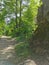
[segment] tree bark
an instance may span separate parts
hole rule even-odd
[[[19,26],[20,28],[21,22],[21,14],[22,8],[21,10],[22,0],[20,0],[20,15]]]
[[[17,18],[17,14],[18,8],[17,10],[18,6],[18,0],[16,0],[16,13],[15,11],[16,17],[16,28],[18,28],[18,23]]]

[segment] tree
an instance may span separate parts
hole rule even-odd
[[[16,0],[16,13],[15,11],[16,17],[16,28],[18,28],[18,23],[17,18],[18,6],[18,0]]]
[[[4,4],[2,4],[1,6],[5,7],[3,9],[1,7],[2,11],[1,10],[2,18],[4,18],[4,22],[8,23],[6,25],[9,27],[8,29],[10,28],[10,31],[11,31],[11,28],[10,27],[11,27],[11,23],[13,26],[12,28],[14,29],[12,30],[12,32],[15,32],[15,37],[16,35],[21,35],[24,34],[25,36],[27,36],[33,33],[32,32],[36,29],[36,23],[34,22],[37,14],[37,11],[39,6],[39,0],[37,1],[36,0],[34,1],[34,0],[13,0],[11,1],[11,0],[5,0],[3,1]],[[13,22],[14,22],[14,25],[13,25]],[[6,27],[5,29],[7,29]],[[34,7],[33,7],[34,6]],[[29,15],[28,14],[29,14]],[[14,28],[13,28],[14,27]]]
[[[37,27],[37,25],[36,21],[37,23],[36,19],[38,11],[38,7],[40,6],[40,1],[38,0],[39,1],[35,0],[37,1],[34,0],[30,0],[29,4],[25,12],[23,12],[23,14],[22,18],[23,22],[22,26],[23,30],[22,32],[25,34],[27,34],[25,35],[31,37],[29,36],[33,34]],[[34,7],[33,8],[33,6],[34,6]]]
[[[21,19],[21,12],[22,0],[20,0],[20,18],[19,25],[20,27]]]
[[[17,31],[21,24],[21,17],[22,13],[21,13],[23,9],[23,8],[22,4],[23,0],[11,0],[13,1],[9,0],[2,0],[1,3],[2,3],[1,6],[1,15],[0,22],[1,20],[1,19],[5,22],[5,26],[7,23],[8,27],[10,26],[9,23],[12,24],[10,23],[13,18],[13,22],[12,23],[15,21],[14,27],[15,26],[13,29],[16,31],[14,32],[17,32],[16,29]],[[2,7],[3,5],[3,9]],[[19,13],[19,17],[18,15]],[[3,20],[3,18],[4,18],[4,19]]]

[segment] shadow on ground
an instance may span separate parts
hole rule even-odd
[[[4,36],[0,38],[0,65],[16,65],[15,63],[15,59],[16,55],[15,57],[14,45],[16,44],[16,40],[11,38],[12,37],[8,37]]]
[[[49,47],[48,45],[47,46],[45,45],[45,48],[41,47],[38,46],[38,48],[34,47],[33,49],[35,49],[34,51],[28,50],[29,51],[29,56],[27,58],[23,58],[23,57],[20,58],[20,57],[19,58],[15,55],[14,47],[16,43],[15,39],[11,39],[11,38],[0,38],[0,65],[49,65],[49,49],[46,48],[48,46]],[[36,49],[35,48],[36,48]],[[35,51],[36,50],[36,51]]]
[[[32,55],[28,58],[24,59],[26,60],[23,59],[23,61],[18,64],[19,65],[49,65],[49,54],[42,54],[44,55],[40,54],[32,53]],[[21,60],[22,60],[22,59],[21,59]]]
[[[41,42],[41,40],[39,43],[39,39],[37,42],[37,40],[33,42],[35,42],[35,44],[33,44],[33,49],[32,47],[29,51],[28,49],[29,53],[29,56],[28,57],[24,59],[23,56],[21,59],[19,58],[20,61],[19,61],[17,65],[49,65],[49,42],[48,44],[49,41],[45,40]],[[43,45],[42,46],[42,44],[43,44]]]

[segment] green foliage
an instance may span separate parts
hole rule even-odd
[[[25,42],[21,42],[17,44],[16,44],[15,48],[16,54],[18,57],[24,57],[24,58],[28,56],[29,54],[29,44]]]
[[[1,21],[0,22],[0,35],[4,35],[4,32],[5,24],[3,20]]]
[[[22,3],[21,3],[21,10],[20,10],[20,6],[19,6],[20,5],[20,1],[18,0],[17,4],[18,4],[18,6],[16,6],[16,0],[4,0],[3,2],[4,2],[4,5],[3,4],[1,6],[3,6],[4,8],[1,8],[1,15],[0,15],[1,18],[0,19],[1,22],[4,21],[5,24],[5,18],[10,18],[10,23],[7,26],[6,24],[2,25],[2,23],[0,23],[1,24],[1,26],[0,26],[2,28],[4,27],[4,31],[1,32],[1,33],[3,32],[5,35],[10,35],[10,36],[21,36],[22,35],[22,36],[25,36],[26,38],[29,38],[31,36],[31,34],[33,34],[34,31],[35,31],[36,28],[37,28],[37,25],[35,21],[36,21],[36,17],[38,12],[38,7],[42,4],[40,4],[40,0],[31,0],[29,1],[29,0],[25,0],[25,2],[29,2],[26,4],[25,5],[22,5]],[[15,15],[16,11],[18,11],[17,14],[21,14],[22,15],[21,17],[20,16],[17,19],[18,24],[16,23],[16,20],[14,18],[11,18],[11,14],[13,14],[14,13]],[[16,28],[16,25],[18,25],[18,28]],[[16,7],[17,7],[18,10],[16,10]],[[25,11],[22,10],[25,9]],[[21,21],[20,21],[20,18],[21,18]],[[20,13],[20,11],[22,12]],[[30,4],[28,5],[28,4]],[[23,1],[23,0],[22,0]],[[25,8],[26,8],[26,9]],[[13,15],[14,16],[14,15]],[[20,24],[20,25],[19,25]]]
[[[15,36],[16,29],[15,28],[15,24],[14,20],[12,21],[11,19],[11,22],[7,25],[5,27],[5,34],[9,36]]]
[[[36,18],[38,11],[38,7],[41,5],[39,0],[38,1],[36,0],[30,0],[30,6],[29,4],[25,12],[23,12],[23,16],[21,17],[22,21],[21,20],[20,32],[21,30],[20,34],[22,34],[28,38],[31,36],[36,29],[37,27],[37,25],[36,21],[37,23]]]
[[[25,41],[28,40],[28,38],[30,38],[31,35],[33,34],[37,27],[36,18],[38,12],[38,7],[42,4],[40,4],[40,0],[24,0],[26,2],[27,1],[28,3],[24,5],[21,3],[21,7],[20,7],[20,0],[4,0],[3,2],[5,3],[0,6],[3,6],[3,8],[2,7],[0,12],[0,35],[8,35],[8,36],[16,37],[16,36],[19,36],[19,38],[21,38],[22,39],[21,37],[23,37],[23,40],[25,36]],[[25,42],[20,42],[20,43],[16,44],[15,49],[16,50],[16,54],[18,57],[26,57],[29,56],[29,44]],[[17,14],[21,15],[21,17],[20,16],[17,16],[17,18],[11,18],[14,17],[14,15],[11,15],[11,14],[15,14],[15,17],[16,17]],[[9,18],[10,20],[8,21],[9,20],[5,21],[6,18]],[[17,2],[18,5],[16,6],[16,1],[19,1]],[[7,24],[5,22],[7,22]],[[22,1],[24,1],[22,0]],[[23,9],[25,9],[23,10]],[[20,12],[22,12],[20,13]],[[8,22],[10,22],[8,23]],[[16,25],[18,25],[16,26]],[[29,4],[29,5],[28,5]],[[16,21],[17,20],[17,21]],[[17,26],[18,26],[18,27]]]

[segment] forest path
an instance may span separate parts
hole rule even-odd
[[[16,41],[15,39],[10,37],[2,36],[0,39],[0,65],[49,65],[49,52],[48,54],[46,50],[46,53],[42,54],[43,53],[39,53],[43,55],[36,54],[35,52],[35,54],[33,53],[34,54],[30,57],[24,60],[24,58],[20,59],[22,60],[19,60],[23,62],[19,62],[15,54],[14,45],[15,47]],[[49,50],[48,49],[48,51],[49,51]],[[43,52],[44,52],[44,51],[43,50]],[[22,61],[23,60],[25,61]]]
[[[15,55],[14,46],[16,42],[15,39],[11,39],[10,37],[2,36],[0,39],[0,65],[16,65],[15,62]]]

